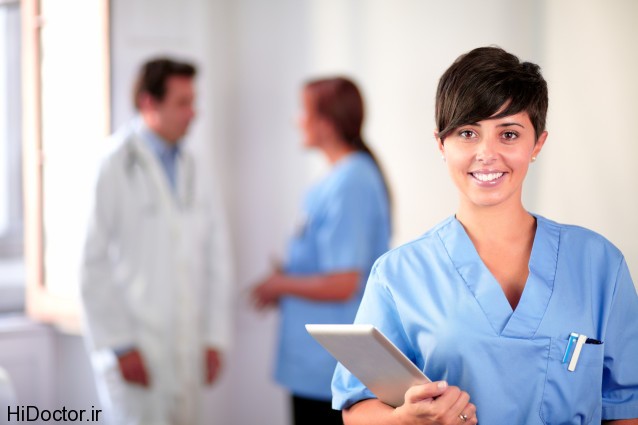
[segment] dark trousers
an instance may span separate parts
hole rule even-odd
[[[323,401],[299,397],[293,395],[292,397],[294,425],[343,425],[341,411],[335,410],[332,409],[330,401]]]

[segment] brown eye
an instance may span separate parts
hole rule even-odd
[[[507,140],[514,140],[518,138],[518,134],[516,132],[510,131],[508,131],[503,133],[503,138]]]
[[[469,139],[473,137],[474,137],[475,133],[473,131],[469,130],[462,130],[459,132],[459,136],[465,139]]]

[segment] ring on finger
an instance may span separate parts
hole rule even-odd
[[[467,414],[463,413],[462,412],[459,416],[459,418],[460,418],[462,422],[466,422],[468,418]]]

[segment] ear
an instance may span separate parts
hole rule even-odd
[[[445,154],[444,148],[444,144],[443,140],[440,139],[438,130],[435,129],[433,133],[434,137],[437,142],[438,148],[442,156],[446,155]]]
[[[538,138],[534,146],[532,153],[532,158],[536,158],[538,156],[544,145],[548,136],[548,132],[544,130]]]
[[[154,109],[157,104],[157,102],[155,98],[148,93],[144,92],[139,95],[138,102],[140,111],[148,111]]]

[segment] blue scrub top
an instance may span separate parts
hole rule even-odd
[[[331,399],[330,383],[337,362],[305,331],[305,323],[352,323],[361,299],[364,285],[372,265],[377,258],[388,250],[390,234],[390,221],[388,199],[383,180],[377,167],[369,155],[357,152],[349,155],[338,162],[326,177],[308,192],[303,208],[305,220],[289,244],[285,269],[286,274],[302,276],[350,271],[357,271],[361,274],[360,288],[355,296],[344,302],[318,302],[290,296],[282,298],[280,302],[281,319],[279,336],[280,336],[275,377],[277,381],[297,396],[327,401]]]
[[[602,419],[638,418],[638,296],[621,252],[600,235],[580,227],[561,225],[536,215],[537,228],[529,264],[529,276],[517,308],[513,311],[498,283],[482,261],[460,222],[451,217],[418,239],[386,254],[377,261],[370,276],[356,322],[376,325],[432,380],[445,380],[468,392],[477,409],[479,424],[600,424]],[[340,409],[374,396],[340,364],[333,379],[333,407]],[[575,371],[569,372],[563,359],[572,331],[604,342],[600,345],[584,344]]]

